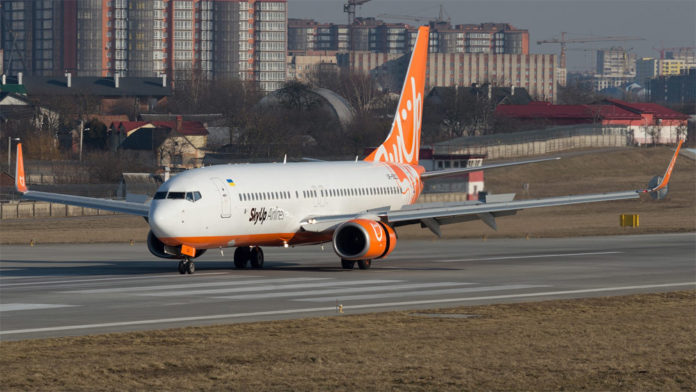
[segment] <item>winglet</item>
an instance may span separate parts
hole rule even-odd
[[[24,168],[24,164],[22,150],[22,144],[18,142],[17,147],[16,162],[15,185],[17,191],[23,193],[28,191],[26,184],[26,180]]]
[[[649,193],[653,194],[667,187],[674,167],[678,156],[679,152],[684,140],[680,140],[675,152],[665,173],[661,179],[659,176],[656,177],[657,181],[651,181],[648,188],[638,191],[638,193]]]

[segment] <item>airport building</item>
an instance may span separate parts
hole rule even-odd
[[[7,53],[4,59],[4,70],[12,76],[22,71],[25,75],[56,76],[68,73],[78,76],[106,76],[157,77],[163,74],[170,78],[182,78],[193,71],[202,73],[206,77],[233,77],[258,82],[262,90],[271,91],[280,87],[286,76],[287,18],[287,0],[64,0],[44,1],[22,0],[3,0],[0,12],[2,49]]]

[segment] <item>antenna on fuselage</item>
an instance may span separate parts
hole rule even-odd
[[[284,157],[283,164],[286,164],[287,162],[287,154],[285,154]]]

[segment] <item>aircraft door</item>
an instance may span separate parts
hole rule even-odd
[[[211,179],[214,184],[221,198],[221,218],[231,218],[231,210],[232,196],[231,187],[219,178],[216,177]]]

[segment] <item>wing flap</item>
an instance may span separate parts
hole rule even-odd
[[[441,207],[428,207],[417,209],[409,209],[390,211],[386,212],[386,218],[389,223],[404,224],[421,222],[426,219],[437,218],[440,224],[475,219],[479,219],[483,216],[492,224],[491,217],[513,214],[517,211],[524,209],[566,205],[632,199],[639,198],[639,193],[635,191],[619,192],[557,197],[529,200],[524,200],[496,203],[480,203],[473,205],[468,205]]]

